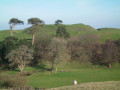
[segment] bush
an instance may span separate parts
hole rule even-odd
[[[70,52],[69,53],[71,56],[71,60],[74,61],[72,60],[77,61],[81,63],[89,63],[92,55],[92,52],[96,44],[98,44],[99,39],[98,41],[99,38],[95,35],[93,34],[88,34],[86,35],[82,35],[77,37],[73,37],[68,40],[68,48]]]
[[[5,76],[0,76],[0,86],[5,87],[22,87],[27,86],[28,81],[27,80],[25,77],[19,75],[13,76],[7,76],[3,75]]]
[[[28,71],[24,71],[19,73],[21,74],[19,75],[24,76],[29,76],[33,73]]]

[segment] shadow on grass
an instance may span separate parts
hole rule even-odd
[[[44,64],[40,64],[40,65],[33,67],[37,69],[37,71],[41,72],[50,71],[52,69],[46,68],[46,65]]]

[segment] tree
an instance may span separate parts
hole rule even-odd
[[[94,47],[98,42],[99,41],[96,35],[89,34],[91,35],[87,34],[89,35],[81,35],[76,37],[72,37],[68,39],[68,47],[70,52],[71,58],[71,60],[77,61],[81,63],[89,63],[90,60],[92,55],[92,50],[93,52]]]
[[[115,42],[118,48],[118,59],[120,64],[120,39],[116,40]]]
[[[50,62],[52,63],[52,67],[51,70],[52,72],[54,68],[56,65],[56,73],[57,71],[57,66],[60,62],[64,62],[64,63],[70,59],[70,57],[68,53],[67,46],[67,41],[63,40],[65,39],[53,38],[51,41],[49,48],[49,50]]]
[[[37,65],[43,62],[44,61],[48,60],[48,55],[49,47],[51,40],[51,36],[49,36],[45,33],[37,33],[35,37],[34,51],[34,59],[32,63],[32,64]]]
[[[65,26],[61,25],[57,27],[59,28],[56,30],[56,35],[57,37],[61,37],[68,38],[69,36],[69,34],[66,30]]]
[[[110,40],[108,40],[105,42],[106,43],[102,45],[103,52],[102,55],[103,59],[101,60],[101,64],[102,63],[109,67],[109,68],[113,67],[110,65],[116,62],[117,62],[118,56],[118,49],[114,41]]]
[[[61,20],[56,20],[55,23],[56,26],[60,25],[64,22]]]
[[[30,32],[32,32],[32,46],[34,43],[34,33],[38,30],[39,30],[37,27],[37,25],[40,25],[41,27],[46,23],[38,18],[31,18],[29,19],[28,20],[28,24],[31,24],[33,26],[30,28]]]
[[[11,37],[13,34],[13,30],[16,25],[24,24],[24,22],[16,18],[11,18],[13,19],[10,19],[9,23],[11,31]]]
[[[3,67],[9,67],[10,62],[8,61],[9,60],[4,57],[12,50],[16,49],[18,47],[16,45],[18,38],[14,37],[8,37],[6,38],[5,38],[3,42],[1,44],[0,51],[2,63]]]
[[[32,52],[27,46],[23,45],[21,46],[19,46],[19,48],[15,50],[13,50],[6,56],[7,60],[8,58],[11,63],[11,65],[15,65],[16,64],[20,70],[22,72],[26,64],[29,64],[30,60],[33,59],[33,55]]]

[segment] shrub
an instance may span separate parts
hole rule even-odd
[[[28,71],[24,71],[19,73],[21,74],[19,75],[24,76],[29,76],[33,73]]]
[[[56,30],[56,36],[58,37],[69,38],[70,35],[69,34],[66,30],[65,26],[61,25],[57,27],[59,28]]]
[[[27,80],[25,77],[19,75],[13,76],[4,76],[6,75],[2,76],[4,75],[0,76],[0,85],[3,87],[20,87],[27,86],[28,81]]]
[[[86,35],[82,35],[77,37],[73,37],[68,40],[68,47],[70,52],[69,53],[71,56],[71,60],[77,61],[81,63],[89,63],[90,59],[91,59],[92,53],[93,50],[95,45],[98,44],[98,37],[96,35],[92,34],[88,34]]]

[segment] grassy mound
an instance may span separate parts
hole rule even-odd
[[[97,30],[92,27],[88,25],[80,24],[74,24],[72,25],[66,25],[67,30],[76,31],[95,31]]]

